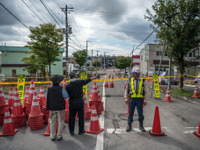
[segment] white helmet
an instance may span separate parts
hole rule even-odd
[[[130,72],[133,73],[140,73],[140,69],[137,67],[133,67],[132,71]]]

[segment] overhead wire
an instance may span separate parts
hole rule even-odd
[[[37,11],[39,13],[41,17],[44,17],[43,18],[48,24],[49,20],[48,22],[47,20],[40,12],[33,2],[30,0],[29,0],[32,5]]]
[[[61,29],[62,27],[60,25],[51,12],[47,7],[45,3],[41,0],[40,1],[45,8],[51,16],[56,23],[60,26]]]
[[[0,5],[10,14],[17,20],[24,26],[29,30],[28,26],[26,25],[17,17],[7,8],[0,2]]]
[[[35,13],[33,9],[31,9],[29,5],[25,2],[23,1],[25,0],[21,0],[28,8],[30,10],[37,16],[37,19],[38,17],[40,21],[44,23],[44,21]]]

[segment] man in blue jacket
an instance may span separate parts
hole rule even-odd
[[[74,134],[75,118],[77,113],[78,113],[79,121],[79,130],[78,134],[80,135],[85,133],[84,126],[84,108],[83,91],[83,86],[87,84],[93,80],[97,78],[95,77],[93,77],[89,79],[83,80],[77,80],[77,74],[72,73],[70,76],[71,79],[69,84],[66,87],[66,91],[68,92],[69,96],[69,130],[71,135],[75,135]]]
[[[62,140],[62,134],[64,125],[65,113],[65,102],[64,98],[68,98],[69,97],[68,94],[65,89],[61,86],[59,84],[64,78],[64,76],[59,75],[55,75],[49,79],[53,82],[53,86],[48,88],[47,93],[47,110],[51,111],[50,112],[49,114],[50,120],[50,137],[53,142],[56,138],[56,122],[58,119],[58,125],[57,140]]]

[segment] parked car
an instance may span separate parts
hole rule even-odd
[[[200,75],[196,76],[199,77],[199,78],[195,78],[194,83],[200,83],[200,79]]]
[[[163,85],[164,85],[168,84],[169,78],[165,78],[163,77],[168,76],[168,73],[167,72],[163,72],[159,75],[160,79],[159,77],[159,82]],[[178,85],[178,81],[171,78],[171,84],[174,85]]]

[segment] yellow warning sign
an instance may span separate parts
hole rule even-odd
[[[155,72],[153,75],[154,87],[155,93],[155,97],[158,97],[156,98],[160,97],[160,92],[159,83],[159,79],[157,74]]]
[[[23,103],[24,89],[24,83],[19,83],[21,84],[17,84],[17,87],[20,99],[21,99],[21,103]],[[25,82],[25,75],[18,75],[18,82]]]
[[[79,74],[81,75],[81,80],[86,80],[87,79],[87,75],[88,74],[84,73]],[[87,100],[87,83],[84,87],[83,85],[83,92],[85,92],[86,98]]]

